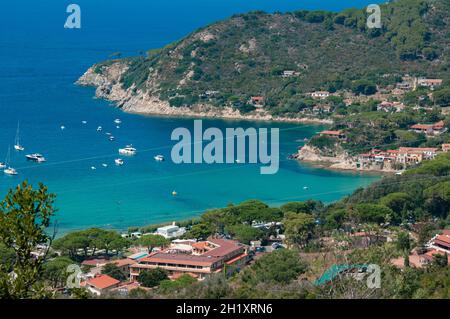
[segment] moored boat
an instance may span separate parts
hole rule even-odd
[[[36,153],[32,154],[30,154],[26,155],[27,160],[33,161],[36,162],[41,163],[46,161],[45,157],[42,154]]]
[[[162,155],[156,155],[155,157],[154,155],[154,159],[157,161],[160,161],[161,162],[165,160],[164,156]]]
[[[115,163],[117,166],[121,166],[125,163],[124,162],[123,160],[119,158],[120,159],[115,159]]]
[[[4,174],[12,176],[17,175],[18,175],[18,173],[14,168],[9,167],[5,169],[4,170]]]
[[[16,135],[15,140],[14,149],[17,151],[24,151],[25,149],[20,143],[20,137],[19,122],[18,122]]]
[[[137,149],[133,147],[131,146],[133,145],[128,145],[124,148],[119,149],[119,154],[131,156],[134,155],[136,155],[137,151]]]

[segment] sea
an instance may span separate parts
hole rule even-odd
[[[161,47],[179,39],[201,27],[236,14],[256,10],[284,12],[303,9],[338,10],[353,7],[361,8],[373,2],[368,0],[296,0],[183,0],[119,0],[57,0],[25,1],[2,1],[0,25],[0,161],[6,159],[8,149],[13,147],[19,122],[20,143],[26,148],[24,152],[11,151],[10,164],[19,171],[18,177],[0,175],[0,199],[11,188],[25,180],[35,185],[42,181],[57,196],[55,204],[57,211],[54,218],[59,234],[90,227],[124,230],[129,227],[183,220],[198,216],[208,209],[217,208],[251,199],[259,199],[274,207],[290,201],[301,201],[311,199],[333,202],[377,180],[380,176],[346,172],[336,172],[317,168],[288,159],[305,141],[324,127],[315,125],[219,120],[215,119],[203,120],[203,127],[230,128],[280,128],[280,171],[274,175],[261,175],[259,164],[174,164],[170,159],[171,148],[175,143],[170,138],[173,130],[180,127],[193,128],[193,119],[135,115],[124,113],[109,102],[94,98],[94,89],[76,86],[75,81],[93,64],[108,58],[118,51],[124,56],[133,56],[149,49]],[[65,9],[74,2],[81,7],[81,29],[65,29],[64,25],[69,14]],[[114,159],[118,158],[118,148],[132,143],[138,150],[137,156],[125,159],[124,166],[114,166]],[[48,161],[40,164],[28,162],[23,155],[36,152],[42,153]],[[153,158],[157,154],[165,155],[166,161],[157,163]],[[118,129],[113,121],[118,118],[122,121]],[[111,133],[116,139],[112,143],[106,133]],[[103,132],[97,132],[98,125],[103,127]]]

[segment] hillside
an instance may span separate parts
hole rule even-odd
[[[364,10],[351,9],[338,13],[320,11],[267,14],[262,12],[255,12],[234,16],[227,20],[210,25],[195,32],[180,41],[157,50],[151,50],[144,56],[101,62],[91,67],[78,83],[97,87],[97,96],[114,101],[128,111],[147,113],[172,113],[205,111],[212,112],[210,106],[222,108],[227,107],[228,115],[233,116],[233,112],[247,113],[256,109],[248,103],[252,96],[263,96],[265,109],[271,114],[284,116],[288,113],[296,113],[310,106],[307,100],[302,99],[305,93],[321,89],[331,91],[350,89],[352,81],[364,79],[380,84],[394,83],[399,74],[410,74],[433,77],[448,77],[450,45],[450,0],[400,0],[382,6],[383,29],[366,29],[367,15]],[[282,77],[285,70],[296,71],[296,76]]]

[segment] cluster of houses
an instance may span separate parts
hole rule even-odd
[[[432,237],[429,242],[425,245],[425,249],[414,249],[408,257],[410,266],[418,268],[422,268],[428,265],[434,261],[435,256],[439,255],[446,256],[450,266],[450,230],[446,229]],[[400,268],[404,268],[404,262],[403,258],[398,258],[391,261],[394,265]]]
[[[371,152],[358,155],[357,162],[357,168],[362,169],[370,167],[372,165],[377,164],[385,166],[389,163],[392,168],[395,164],[400,165],[404,168],[408,166],[418,164],[425,160],[433,160],[439,152],[448,152],[450,148],[450,144],[442,144],[441,149],[435,148],[402,147],[398,149],[383,151],[374,148]]]
[[[189,275],[201,281],[212,274],[224,271],[228,273],[238,270],[249,262],[250,258],[247,247],[237,241],[220,238],[214,238],[212,237],[205,241],[187,240],[173,240],[169,246],[165,248],[157,249],[151,252],[143,251],[138,251],[134,254],[120,260],[92,259],[83,261],[82,265],[90,267],[89,271],[84,275],[84,280],[81,285],[94,294],[99,296],[106,293],[116,292],[125,296],[131,290],[140,287],[138,279],[141,272],[145,270],[158,268],[165,269],[169,275],[169,279],[174,280],[185,274]],[[108,264],[115,264],[123,273],[127,275],[127,280],[122,282],[106,274],[102,274],[102,270]]]

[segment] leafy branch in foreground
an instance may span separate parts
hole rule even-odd
[[[25,181],[14,189],[10,190],[5,198],[0,204],[0,242],[7,247],[11,247],[14,257],[11,265],[0,264],[0,297],[4,299],[29,298],[35,298],[46,297],[45,288],[39,284],[39,279],[42,273],[42,266],[46,259],[49,248],[54,236],[49,235],[46,231],[50,224],[50,220],[55,212],[53,206],[55,195],[48,193],[48,188],[40,184],[37,191]],[[44,247],[40,253],[33,254],[38,246]]]

